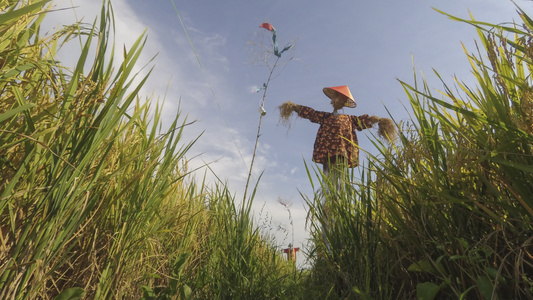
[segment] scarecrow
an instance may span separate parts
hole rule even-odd
[[[331,179],[337,184],[337,191],[340,191],[341,177],[345,168],[352,168],[357,166],[359,161],[359,154],[358,141],[356,131],[371,128],[377,123],[379,127],[378,133],[381,137],[393,140],[396,136],[396,129],[392,120],[387,118],[381,118],[365,114],[358,116],[343,114],[337,112],[345,107],[356,108],[356,103],[347,85],[346,86],[327,87],[322,90],[331,101],[333,108],[333,113],[318,111],[306,106],[295,104],[289,101],[282,104],[279,108],[282,123],[289,124],[289,119],[292,113],[296,112],[299,117],[307,119],[312,122],[320,124],[314,145],[313,157],[313,161],[323,165],[323,173]]]
[[[282,250],[283,253],[287,254],[287,260],[292,262],[296,262],[296,252],[297,252],[301,249],[297,248],[294,248],[291,242],[289,245],[289,248],[283,249]]]
[[[281,122],[288,126],[291,113],[296,112],[298,116],[320,125],[314,145],[313,161],[323,165],[323,174],[328,178],[330,183],[335,184],[337,193],[340,192],[346,168],[353,168],[357,166],[359,161],[359,151],[356,131],[371,128],[377,123],[379,127],[377,135],[390,141],[394,140],[397,134],[395,125],[391,119],[372,116],[365,114],[358,116],[343,114],[339,114],[339,110],[345,107],[356,108],[356,103],[347,86],[324,87],[323,91],[330,100],[333,107],[333,113],[318,111],[306,106],[295,104],[289,101],[279,105]],[[329,213],[326,197],[322,197],[322,203],[328,220],[324,225],[322,235],[329,253],[331,254],[331,249],[325,233],[334,219]]]

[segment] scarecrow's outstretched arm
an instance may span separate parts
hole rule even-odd
[[[277,107],[280,111],[280,122],[284,125],[290,127],[290,119],[292,112],[296,112],[299,117],[307,119],[312,122],[321,124],[325,117],[331,113],[324,112],[315,110],[309,107],[301,105],[295,104],[289,101],[288,101]]]
[[[387,118],[381,118],[377,116],[372,116],[364,115],[365,122],[360,122],[361,129],[365,129],[372,128],[377,122],[378,126],[378,135],[384,139],[392,141],[397,138],[398,134],[396,127],[394,123],[391,119]],[[280,111],[280,122],[284,125],[290,127],[290,118],[293,112],[297,113],[301,116],[301,111],[304,106],[300,105],[288,101],[277,107]],[[305,117],[316,123],[318,118],[317,114],[322,112],[316,112],[306,106],[303,113],[307,116]],[[313,115],[314,117],[309,118],[307,113],[305,113],[309,111],[315,112]]]

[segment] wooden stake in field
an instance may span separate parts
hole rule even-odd
[[[261,130],[262,118],[266,115],[266,111],[264,107],[268,87],[282,54],[286,51],[292,48],[291,44],[286,45],[280,52],[278,44],[276,30],[270,23],[262,23],[259,27],[267,30],[272,32],[272,40],[273,50],[272,52],[276,57],[272,66],[269,65],[269,61],[270,55],[267,55],[265,59],[265,63],[268,67],[270,71],[268,77],[267,82],[263,84],[261,88],[257,89],[256,93],[257,92],[263,91],[263,94],[259,111],[260,114],[258,127],[254,149],[245,187],[243,199],[243,208],[245,203],[246,203],[249,184],[251,178],[258,145],[259,138],[261,135]]]

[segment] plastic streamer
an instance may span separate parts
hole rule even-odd
[[[276,29],[269,23],[262,23],[259,28],[263,28],[272,32],[273,33],[272,38],[272,39],[274,46],[274,53],[277,57],[281,57],[281,54],[286,51],[290,49],[292,46],[293,45],[289,45],[285,47],[284,48],[280,53],[279,48],[277,41]]]

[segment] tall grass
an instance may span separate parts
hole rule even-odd
[[[114,54],[115,47],[110,38],[113,32],[113,11],[109,1],[104,1],[99,20],[87,28],[78,23],[45,37],[40,35],[41,22],[48,14],[49,1],[27,1],[4,2],[0,8],[0,191],[0,299],[67,299],[82,297],[89,299],[134,298],[245,298],[262,294],[280,298],[294,290],[297,274],[257,232],[250,216],[250,208],[236,209],[233,198],[225,186],[209,188],[188,177],[185,155],[195,141],[183,141],[182,133],[190,123],[179,113],[165,132],[161,133],[161,107],[149,98],[141,104],[139,93],[148,76],[132,73],[146,41],[144,34],[128,49],[123,49],[120,64]],[[62,66],[57,57],[58,50],[73,37],[82,41],[78,62],[72,70]]]
[[[236,207],[234,197],[224,185],[209,187],[188,175],[186,154],[195,141],[183,141],[183,132],[190,123],[178,112],[169,127],[161,134],[161,105],[139,100],[139,93],[148,76],[132,73],[147,38],[143,35],[123,53],[117,65],[112,40],[113,11],[109,2],[103,2],[100,20],[87,28],[78,23],[43,38],[39,26],[48,14],[49,1],[12,1],[1,4],[0,26],[0,298],[29,299],[73,298],[216,299],[294,298],[429,299],[529,299],[533,297],[533,194],[532,117],[533,21],[519,9],[523,24],[505,27],[464,19],[478,30],[481,50],[474,54],[466,51],[476,83],[474,87],[456,79],[453,88],[443,81],[443,89],[435,97],[425,80],[415,77],[413,84],[401,81],[413,110],[413,122],[403,125],[398,143],[391,147],[374,140],[381,154],[347,176],[342,190],[326,179],[318,183],[325,192],[308,200],[314,242],[313,265],[305,278],[280,256],[276,248],[264,240],[250,215],[253,196],[240,207]],[[83,41],[75,68],[67,69],[57,59],[58,50],[73,37]],[[320,205],[321,197],[328,197],[326,206]]]
[[[330,213],[325,213],[315,199],[309,199],[313,221],[316,258],[309,282],[314,283],[321,298],[404,299],[531,299],[533,295],[533,154],[533,132],[532,128],[533,106],[531,72],[533,68],[533,21],[519,8],[519,14],[523,23],[512,26],[501,26],[470,20],[459,20],[475,26],[479,34],[480,50],[476,53],[465,52],[470,62],[476,84],[472,87],[457,79],[452,87],[444,82],[442,90],[435,97],[426,81],[415,77],[414,84],[401,81],[413,111],[413,121],[402,126],[400,138],[395,146],[389,147],[376,140],[375,144],[380,151],[379,157],[373,157],[360,171],[360,179],[353,184],[347,184],[341,193],[336,193],[327,182],[321,184],[330,190]],[[323,237],[320,223],[329,225]],[[324,236],[331,245],[330,252],[325,247]],[[326,218],[333,214],[333,220]]]

